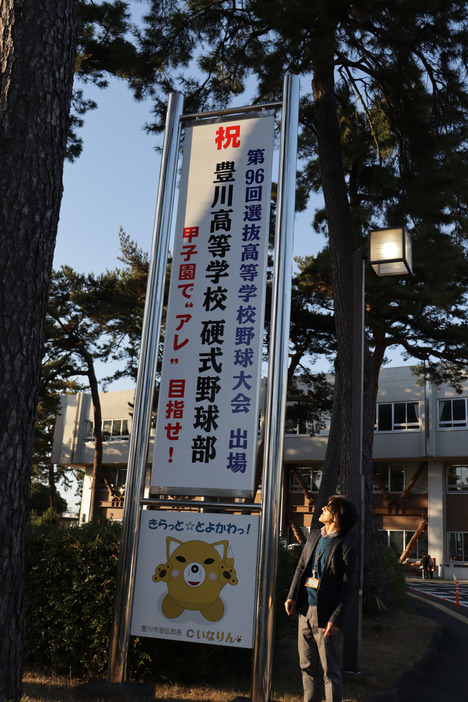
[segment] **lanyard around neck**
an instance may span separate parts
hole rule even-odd
[[[317,566],[319,558],[329,549],[335,537],[334,537],[332,538],[331,538],[329,543],[319,552],[318,551],[318,543],[321,543],[319,542],[317,543],[316,552],[317,552],[315,556],[314,563],[312,571],[312,575],[315,579],[317,576]]]

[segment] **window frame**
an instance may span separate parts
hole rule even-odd
[[[313,425],[313,423],[306,419],[299,419],[295,420],[291,419],[286,419],[285,424],[285,436],[289,437],[294,436],[311,436],[311,432]]]
[[[437,431],[455,431],[466,430],[468,427],[468,419],[467,402],[468,398],[442,398],[437,400]],[[464,402],[464,412],[465,416],[463,420],[453,420],[454,411],[453,413],[453,403]],[[451,420],[441,420],[441,408],[443,403],[450,403],[451,407]]]
[[[468,531],[447,531],[447,557],[449,562],[459,564],[468,562]],[[452,557],[451,552],[451,537],[456,537],[460,537],[462,552],[462,558]]]
[[[104,419],[101,421],[102,441],[106,443],[118,441],[129,441],[131,430],[131,419],[127,417],[122,419]],[[86,442],[94,441],[94,420],[87,420],[87,429],[85,437]],[[120,422],[120,434],[114,434],[114,425]],[[110,434],[105,428],[110,422]],[[124,426],[126,427],[126,433],[121,433]],[[105,433],[109,434],[107,438]]]
[[[391,529],[382,528],[378,530],[382,539],[384,534],[386,535],[386,545],[393,550],[394,554],[398,552],[392,547],[392,534],[401,534],[403,548],[398,557],[405,551],[411,539],[415,535],[415,530],[407,529]],[[416,545],[416,547],[409,559],[412,560],[416,560],[420,559],[423,553],[427,553],[428,549],[428,534],[427,530],[422,535]]]
[[[376,405],[376,420],[374,426],[374,432],[377,434],[386,434],[408,432],[412,432],[410,433],[421,431],[421,416],[420,409],[421,403],[417,400],[411,401],[378,402]],[[379,416],[382,408],[391,408],[391,428],[387,429],[379,429]],[[395,417],[395,407],[399,409],[404,406],[405,422],[396,422]],[[413,421],[408,421],[408,406],[410,405],[414,407],[417,418],[417,423]]]
[[[414,463],[388,463],[376,461],[374,465],[374,472],[378,472],[379,478],[382,473],[382,469],[385,469],[387,474],[385,481],[381,481],[384,489],[390,494],[401,494],[408,486],[414,476],[416,467]],[[413,494],[424,495],[428,493],[428,479],[426,471],[426,475],[422,474],[413,489]],[[396,489],[391,489],[395,484],[395,477],[398,471],[404,473],[403,480],[403,487]],[[380,493],[380,487],[373,481],[373,493],[376,494]],[[419,481],[425,478],[425,489],[418,488]]]
[[[292,494],[298,494],[302,491],[300,486],[294,478],[293,469],[297,470],[298,472],[303,471],[307,471],[308,473],[307,487],[311,493],[318,493],[323,472],[323,465],[319,468],[314,466],[295,465],[291,466],[289,488],[289,492]],[[319,484],[316,490],[315,488],[315,484]],[[320,478],[315,474],[320,473]]]
[[[110,484],[114,489],[120,490],[124,490],[126,486],[128,475],[128,468],[118,465],[116,466],[111,466],[106,468],[107,472],[107,476]],[[104,482],[104,476],[103,478],[103,484]]]
[[[456,494],[468,494],[468,464],[451,464],[445,464],[445,479],[446,493],[451,495]],[[461,483],[455,483],[456,486],[451,488],[449,482],[449,476],[450,468],[458,468],[465,469],[466,481],[463,485],[463,477]]]

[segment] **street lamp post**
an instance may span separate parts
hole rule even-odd
[[[365,257],[362,251],[356,251],[354,256],[353,287],[352,368],[353,372],[352,389],[351,463],[348,484],[348,497],[355,504],[357,511],[357,521],[353,534],[358,549],[357,566],[357,587],[355,587],[345,632],[343,654],[343,667],[345,671],[359,674],[361,663],[362,618],[363,569],[364,557],[364,528],[365,506],[364,477],[362,469],[364,368],[364,295],[365,291],[364,278]],[[412,243],[406,227],[374,231],[369,234],[369,245],[368,258],[370,266],[378,277],[404,275],[412,273]]]

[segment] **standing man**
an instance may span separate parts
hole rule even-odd
[[[325,690],[326,702],[342,702],[342,693],[339,636],[343,623],[346,608],[351,597],[356,566],[357,548],[346,535],[356,522],[356,510],[353,504],[343,496],[331,496],[319,519],[324,527],[312,531],[305,545],[294,575],[285,605],[288,615],[297,612],[299,616],[298,631],[298,647],[304,694],[304,702],[321,702],[322,674]]]
[[[427,579],[429,578],[430,558],[428,554],[427,553],[423,553],[422,560],[421,559],[422,577],[423,579]]]

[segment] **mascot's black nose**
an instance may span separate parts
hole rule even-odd
[[[199,569],[198,565],[194,564],[191,568],[191,572],[196,573],[200,570]]]

